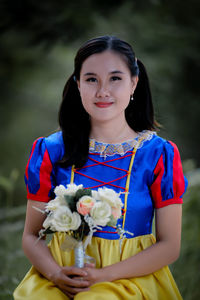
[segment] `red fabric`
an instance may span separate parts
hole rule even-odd
[[[182,204],[183,202],[182,198],[172,198],[174,199],[169,199],[161,202],[157,202],[155,207],[158,209],[159,208],[161,208],[167,206],[171,204]]]
[[[166,173],[164,176],[165,170],[164,162],[163,153],[161,156],[158,162],[154,171],[154,175],[155,179],[152,185],[151,186],[151,191],[155,206],[155,208],[159,208],[172,204],[182,204],[183,202],[182,198],[180,197],[184,194],[185,188],[185,182],[182,167],[180,155],[177,147],[174,143],[170,142],[169,141],[170,144],[173,148],[173,158],[172,165],[168,166],[168,167],[172,168],[172,177],[170,181],[169,182],[165,182],[166,178]],[[171,187],[172,191],[170,199],[164,198],[165,197],[162,192],[162,186],[166,188],[167,185]],[[165,163],[167,163],[166,159]]]
[[[51,180],[50,175],[51,177],[52,166],[49,155],[47,149],[44,154],[42,163],[40,169],[40,187],[36,194],[32,194],[27,191],[27,198],[31,200],[34,200],[43,202],[47,202],[50,200],[50,196],[49,198],[48,194],[51,188]]]
[[[173,168],[173,188],[174,194],[178,197],[182,196],[185,190],[185,183],[184,178],[181,161],[180,155],[177,147],[174,143],[170,141],[169,143],[173,146],[174,150]]]
[[[106,233],[113,234],[117,234],[119,232],[115,231],[117,232],[108,231],[98,230],[95,232]]]
[[[164,165],[163,160],[163,156],[162,154],[158,162],[154,171],[155,178],[156,178],[152,185],[151,186],[151,190],[152,196],[154,200],[155,206],[156,208],[160,206],[162,202],[162,198],[161,183],[164,172]]]

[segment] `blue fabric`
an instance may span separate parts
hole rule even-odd
[[[134,234],[134,236],[126,234],[126,238],[129,238],[152,233],[152,222],[154,214],[155,202],[164,201],[167,199],[175,199],[175,203],[181,203],[176,202],[180,195],[178,190],[174,191],[173,186],[173,181],[176,177],[173,173],[174,155],[174,147],[168,142],[154,134],[151,140],[146,140],[142,146],[137,150],[131,174],[129,192],[128,196],[125,229]],[[53,199],[52,188],[61,184],[66,185],[70,183],[71,177],[71,167],[67,168],[62,168],[55,163],[62,158],[64,154],[64,145],[61,132],[57,132],[48,137],[37,140],[34,152],[28,165],[28,181],[26,178],[26,183],[32,194],[37,193],[40,180],[40,168],[45,150],[47,149],[53,167],[51,175],[51,191],[48,192],[47,201],[50,194]],[[125,175],[124,171],[113,169],[101,164],[87,168],[83,168],[79,171],[83,174],[97,179],[106,182],[113,180],[118,177]],[[114,166],[118,168],[128,170],[131,158],[129,151],[119,160],[113,160],[122,156],[118,154],[104,158],[99,155],[90,153],[86,166],[96,164],[90,159],[92,158],[102,163]],[[161,156],[163,156],[163,160],[164,174],[161,181],[161,189],[162,199],[153,199],[151,187],[155,179],[154,171]],[[102,184],[87,177],[75,173],[74,183],[81,184],[86,188]],[[93,236],[109,239],[119,239],[118,234],[96,232]],[[125,187],[126,183],[127,177],[124,177],[112,183],[121,187]],[[110,185],[105,185],[106,187],[114,189],[118,192],[124,190]],[[115,231],[112,227],[104,227],[102,231]],[[183,183],[186,191],[187,181],[185,178]],[[124,202],[124,194],[121,195],[122,202]],[[122,218],[118,223],[122,225]],[[32,199],[39,201],[41,199]]]
[[[31,149],[32,156],[31,157],[31,164],[29,164],[28,171],[28,175],[27,177],[25,173],[25,180],[26,186],[28,183],[29,192],[35,194],[36,194],[40,187],[40,185],[39,170],[40,170],[43,159],[44,154],[46,149],[45,145],[43,142],[43,140],[45,139],[41,138],[37,140],[35,147],[34,146],[34,144]],[[34,147],[34,151],[33,152],[33,147]],[[28,178],[30,179],[32,180],[28,180]]]

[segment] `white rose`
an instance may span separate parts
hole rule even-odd
[[[96,202],[92,208],[90,212],[91,217],[92,217],[97,225],[104,226],[109,222],[111,214],[111,207],[105,202]]]
[[[46,218],[43,223],[43,227],[46,229],[50,227],[52,231],[56,231],[54,227],[53,229],[52,222],[52,214],[49,214]]]
[[[66,191],[66,195],[75,195],[78,190],[83,188],[83,187],[82,183],[81,185],[77,185],[73,183],[74,184],[68,184],[67,187]]]
[[[59,206],[63,205],[67,205],[65,199],[61,197],[57,196],[59,197],[57,197],[54,199],[48,202],[45,207],[45,210],[49,211],[53,211],[57,209]]]
[[[99,188],[98,191],[98,198],[99,200],[107,202],[110,206],[114,208],[118,208],[123,206],[123,204],[119,196],[119,194],[114,191],[114,190],[106,188]]]
[[[82,183],[81,185],[77,185],[73,183],[74,184],[69,184],[68,183],[67,188],[63,185],[61,185],[57,186],[54,190],[55,195],[59,197],[64,198],[65,195],[76,195],[74,194],[78,191],[77,190],[84,188],[83,187]]]
[[[47,222],[47,224],[50,224],[50,229],[54,231],[66,232],[70,230],[77,230],[81,224],[81,219],[79,214],[75,212],[72,213],[70,209],[66,206],[59,206],[58,209],[56,209],[50,216],[46,217],[50,219],[46,221],[45,226]]]
[[[86,196],[81,197],[77,203],[77,210],[79,214],[84,215],[89,214],[90,210],[91,210],[95,203],[96,202],[94,198],[91,197],[86,195]]]
[[[92,192],[92,197],[97,200],[99,199],[98,191],[94,190],[90,191]]]
[[[54,192],[56,196],[61,198],[65,196],[64,195],[66,194],[66,187],[63,185],[58,185],[60,186],[56,186],[56,189],[55,187]]]

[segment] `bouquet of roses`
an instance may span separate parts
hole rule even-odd
[[[97,191],[83,188],[83,185],[69,184],[66,186],[60,185],[55,188],[54,192],[57,197],[46,204],[44,214],[45,212],[47,216],[43,224],[43,229],[40,230],[39,235],[41,237],[49,233],[60,232],[66,232],[67,234],[64,247],[70,250],[74,248],[75,250],[75,265],[81,268],[84,264],[84,253],[87,246],[90,242],[93,234],[97,229],[101,230],[101,226],[109,226],[116,227],[117,221],[121,216],[121,212],[123,204],[120,198],[120,193],[116,193],[114,190],[106,188],[99,188]]]

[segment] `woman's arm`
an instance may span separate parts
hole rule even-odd
[[[127,278],[137,277],[146,275],[152,273],[173,262],[179,257],[181,240],[181,229],[182,207],[180,204],[174,204],[156,210],[156,236],[157,242],[153,245],[137,254],[125,260],[110,266],[105,267],[101,269],[95,269],[87,268],[83,269],[89,274],[84,278],[90,281],[90,284],[100,281],[113,281],[118,279]]]
[[[69,296],[71,296],[81,291],[85,290],[84,288],[88,287],[88,281],[78,281],[73,279],[68,276],[70,275],[74,275],[83,277],[87,274],[82,269],[71,267],[63,267],[59,266],[52,256],[50,251],[44,239],[37,241],[38,237],[38,233],[42,227],[43,222],[46,216],[34,209],[33,206],[34,206],[44,211],[45,203],[36,201],[28,200],[27,207],[26,218],[23,236],[22,241],[22,246],[25,253],[28,258],[35,268],[45,277],[49,280],[53,282],[65,293]]]

